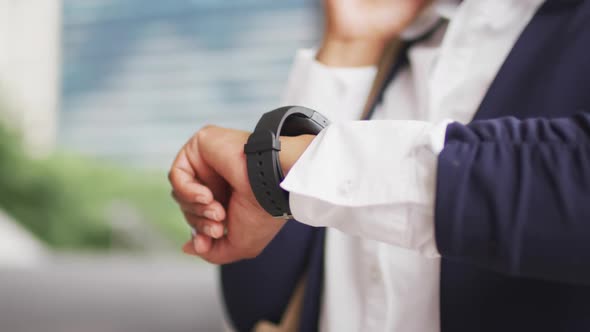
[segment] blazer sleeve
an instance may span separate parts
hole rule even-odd
[[[437,247],[442,256],[448,259],[481,266],[509,275],[574,283],[590,284],[590,114],[579,114],[569,118],[519,120],[513,117],[476,121],[468,125],[453,123],[447,127],[445,145],[438,158],[435,221]]]

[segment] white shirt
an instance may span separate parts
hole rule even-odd
[[[461,2],[449,0],[437,2],[405,32],[404,36],[414,36],[427,30],[441,16],[449,19],[449,24],[443,27],[427,40],[414,45],[409,50],[409,66],[400,71],[388,87],[372,121],[353,121],[359,118],[376,72],[374,67],[350,68],[332,68],[316,62],[312,51],[300,51],[297,55],[283,103],[306,106],[321,112],[334,123],[320,133],[293,167],[281,185],[290,192],[290,202],[293,215],[298,221],[314,226],[328,226],[325,255],[325,278],[319,327],[323,331],[401,331],[420,332],[439,331],[439,289],[440,261],[434,237],[434,199],[437,155],[443,149],[445,129],[449,121],[469,122],[474,115],[488,88],[517,39],[543,0],[466,0]]]

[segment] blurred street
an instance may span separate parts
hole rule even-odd
[[[36,267],[24,268],[0,268],[0,331],[5,332],[166,332],[222,331],[222,312],[216,284],[215,268],[195,259],[174,257],[152,258],[113,256],[82,257],[76,256],[58,256]]]
[[[221,302],[215,268],[199,260],[180,254],[180,245],[190,233],[176,202],[171,198],[166,173],[178,150],[197,129],[208,123],[240,129],[252,129],[261,114],[278,106],[296,50],[319,44],[322,24],[319,1],[283,0],[251,0],[240,2],[171,0],[167,1],[117,0],[88,1],[70,0],[0,0],[0,332],[213,332],[223,330]]]

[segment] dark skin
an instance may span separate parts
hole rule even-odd
[[[181,208],[187,221],[198,233],[182,247],[184,252],[199,256],[212,263],[223,264],[257,256],[274,237],[286,221],[272,218],[257,202],[250,188],[246,170],[246,162],[243,148],[249,136],[248,132],[209,126],[196,133],[180,151],[170,171],[169,178],[173,188],[173,195]],[[281,166],[286,174],[315,136],[305,135],[296,137],[283,137],[281,141],[283,149],[280,154]],[[228,231],[224,237],[224,226]]]

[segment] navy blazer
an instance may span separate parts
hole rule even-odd
[[[447,128],[445,144],[438,161],[435,220],[437,246],[442,255],[440,288],[441,328],[442,332],[494,332],[551,331],[590,332],[590,0],[548,0],[538,11],[517,41],[484,98],[472,122],[466,126],[454,122]],[[249,331],[258,320],[279,321],[297,281],[305,271],[308,276],[300,331],[317,331],[323,276],[323,253],[324,229],[306,226],[291,220],[258,258],[221,266],[222,289],[230,322],[240,331]],[[403,56],[396,68],[404,65]]]

